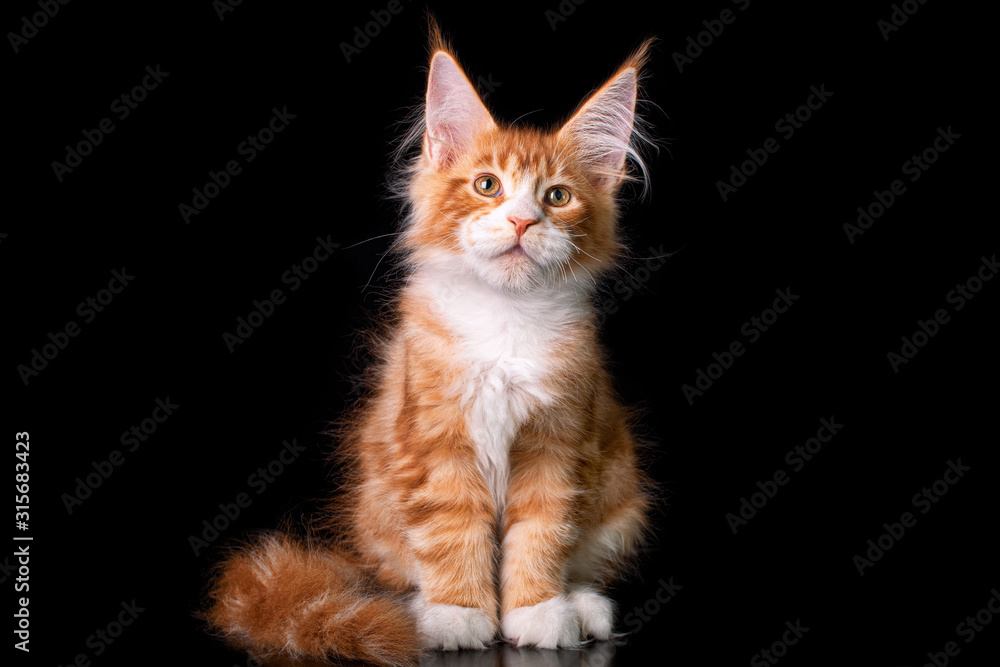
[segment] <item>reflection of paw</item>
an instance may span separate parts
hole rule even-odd
[[[611,600],[588,588],[578,588],[568,595],[569,600],[575,608],[580,624],[581,635],[585,637],[589,636],[599,640],[608,640],[611,636],[613,629],[614,606]]]
[[[482,609],[445,604],[430,603],[418,599],[413,609],[417,619],[418,630],[425,636],[425,644],[429,649],[456,650],[461,648],[482,649],[493,640],[496,630],[495,625],[489,614]]]
[[[566,596],[557,596],[543,602],[530,606],[513,609],[504,616],[502,623],[503,636],[517,646],[536,646],[540,648],[574,647],[580,644],[580,622],[575,605]]]
[[[507,661],[499,662],[497,653],[493,651],[428,651],[421,654],[418,659],[418,667],[497,667],[501,665],[508,667]],[[332,667],[332,663],[325,663],[315,667]],[[367,665],[370,663],[351,663],[350,664]]]

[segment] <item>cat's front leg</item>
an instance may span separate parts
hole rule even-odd
[[[610,628],[612,610],[608,601],[587,591],[568,591],[566,584],[566,565],[579,531],[574,517],[578,494],[573,477],[572,454],[556,446],[523,450],[515,454],[508,494],[502,550],[501,580],[502,632],[506,639],[518,646],[532,645],[542,648],[572,647],[580,643],[581,636],[589,631],[582,623],[597,614],[602,617],[603,626]]]
[[[412,609],[416,617],[419,631],[425,636],[427,647],[438,649],[483,648],[494,640],[498,629],[497,602],[495,583],[495,508],[487,487],[476,471],[473,450],[465,447],[439,446],[420,457],[420,480],[405,507],[409,541],[419,566],[420,584]]]

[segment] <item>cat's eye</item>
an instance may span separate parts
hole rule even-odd
[[[569,203],[571,196],[569,190],[566,188],[559,185],[548,190],[545,196],[545,199],[548,204],[555,207],[559,207],[564,206]]]
[[[501,192],[501,186],[499,181],[496,177],[487,174],[477,177],[474,182],[474,187],[477,192],[485,196],[493,197],[498,196]]]

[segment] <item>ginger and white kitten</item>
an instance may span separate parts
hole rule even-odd
[[[420,150],[405,172],[409,210],[401,240],[409,275],[396,300],[394,321],[385,328],[374,389],[350,420],[341,445],[350,480],[334,511],[337,537],[307,544],[281,532],[264,536],[220,563],[206,617],[216,631],[258,657],[274,656],[359,659],[387,665],[410,664],[422,649],[482,648],[498,640],[543,648],[574,647],[586,638],[609,639],[613,629],[613,604],[602,592],[643,538],[650,499],[625,410],[616,398],[598,339],[592,298],[596,280],[619,256],[617,192],[630,175],[627,158],[640,167],[635,111],[639,78],[650,44],[644,45],[559,128],[551,131],[497,123],[434,27]]]

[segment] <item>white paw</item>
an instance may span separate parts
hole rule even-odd
[[[419,599],[414,602],[413,609],[417,619],[418,630],[425,636],[425,643],[428,648],[452,651],[463,648],[482,649],[493,640],[496,630],[493,622],[488,614],[482,609],[445,604],[429,603]]]
[[[513,609],[504,616],[502,623],[503,636],[519,647],[531,645],[543,648],[574,647],[580,644],[580,622],[575,606],[567,597],[557,596],[543,602],[530,606]]]
[[[580,624],[581,633],[584,637],[589,636],[599,640],[606,640],[610,638],[613,630],[614,604],[610,599],[588,588],[579,588],[569,594],[568,598],[575,608]]]

